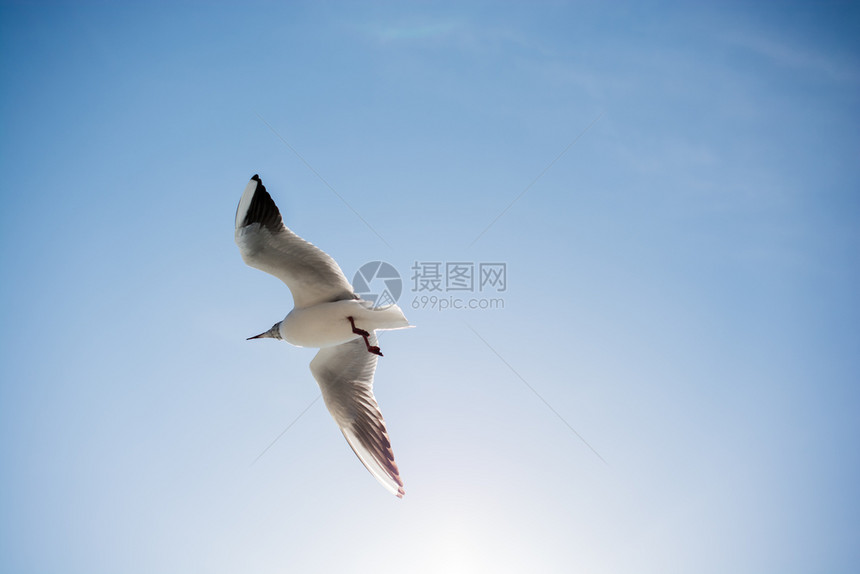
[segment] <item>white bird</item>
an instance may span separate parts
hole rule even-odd
[[[393,305],[377,308],[354,293],[353,288],[333,258],[285,227],[280,212],[258,176],[254,175],[245,188],[237,209],[235,227],[235,240],[246,264],[271,274],[283,281],[292,292],[294,308],[284,319],[265,332],[249,339],[268,338],[282,339],[296,346],[321,348],[309,366],[320,387],[325,404],[352,449],[371,474],[389,491],[400,498],[405,494],[383,418],[372,391],[374,373],[380,353],[374,331],[405,328],[410,326],[399,307]]]

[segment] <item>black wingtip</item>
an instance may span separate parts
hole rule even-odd
[[[273,231],[279,230],[283,225],[282,217],[276,205],[259,177],[256,173],[250,180],[258,182],[256,188],[242,225],[245,226],[255,223],[259,223]]]

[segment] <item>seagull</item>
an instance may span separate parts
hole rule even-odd
[[[275,338],[296,346],[320,349],[310,364],[310,369],[319,386],[326,406],[352,449],[366,468],[390,492],[401,499],[405,492],[393,454],[385,423],[372,390],[374,373],[381,353],[374,331],[406,328],[411,326],[398,306],[393,304],[377,308],[357,295],[334,259],[317,247],[298,236],[284,225],[281,214],[258,175],[254,175],[246,186],[237,208],[235,224],[235,239],[245,264],[275,276],[286,284],[292,295],[295,308],[267,331],[248,339]]]

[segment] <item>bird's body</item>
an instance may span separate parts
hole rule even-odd
[[[361,337],[352,330],[348,317],[353,317],[356,324],[367,330],[381,330],[408,327],[408,323],[399,307],[393,306],[382,308],[373,308],[370,302],[352,299],[319,304],[309,307],[293,309],[280,324],[280,336],[287,342],[300,347],[322,348],[336,346]]]
[[[247,185],[237,208],[235,239],[246,264],[276,276],[287,284],[293,296],[294,308],[284,319],[265,332],[252,338],[269,338],[282,339],[296,346],[321,348],[311,363],[311,372],[319,384],[326,406],[361,462],[390,492],[401,498],[404,493],[383,418],[372,392],[373,377],[380,352],[374,331],[410,327],[399,306],[393,305],[377,308],[357,296],[336,262],[319,248],[304,240],[284,226],[280,213],[256,174]]]

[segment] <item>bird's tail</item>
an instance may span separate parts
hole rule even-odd
[[[400,329],[412,327],[399,306],[394,303],[379,307],[374,308],[371,303],[367,302],[366,309],[374,329],[379,330],[387,330]]]

